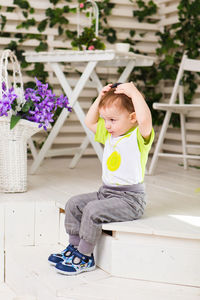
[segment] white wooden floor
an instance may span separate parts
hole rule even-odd
[[[9,285],[3,284],[0,285],[0,300],[11,300],[15,295],[13,291],[20,290],[20,294],[27,294],[25,287],[26,282],[29,286],[29,295],[35,295],[38,300],[123,300],[156,300],[160,299],[165,300],[200,300],[200,288],[188,286],[159,283],[154,282],[113,277],[107,273],[98,268],[94,272],[84,273],[74,277],[67,277],[56,273],[54,268],[49,266],[47,262],[47,256],[52,252],[63,247],[58,245],[52,246],[39,246],[15,247],[15,255],[9,256],[9,249],[7,256],[11,258],[8,262],[19,275],[17,281],[10,276]],[[152,228],[159,234],[159,226],[168,233],[168,232],[181,235],[190,235],[196,237],[200,232],[200,170],[194,168],[190,168],[186,171],[174,160],[160,159],[155,176],[146,176],[146,185],[148,196],[148,203],[144,218],[148,219]],[[28,176],[29,186],[28,192],[23,194],[0,194],[2,201],[9,201],[15,199],[19,201],[26,199],[30,201],[35,198],[58,200],[65,204],[66,199],[76,194],[94,191],[101,185],[101,167],[98,159],[92,158],[82,158],[75,169],[68,169],[69,159],[58,159],[46,159],[38,170],[37,174]],[[25,270],[29,270],[29,277],[23,282],[24,278],[20,276],[20,272],[25,272]],[[18,284],[21,289],[15,289]]]

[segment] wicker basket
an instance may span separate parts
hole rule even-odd
[[[0,191],[13,193],[16,192],[23,192],[27,191],[27,140],[34,134],[41,130],[36,123],[25,120],[20,120],[16,126],[10,131],[10,122],[9,118],[4,117],[0,117]]]
[[[0,191],[7,192],[25,192],[27,189],[27,140],[34,134],[40,130],[37,123],[31,122],[27,120],[20,120],[14,128],[10,131],[10,117],[12,113],[11,111],[8,117],[0,117]],[[16,57],[13,52],[9,50],[4,50],[0,60],[0,99],[2,99],[2,96],[5,91],[2,88],[2,82],[5,82],[6,88],[7,90],[13,86],[20,102],[16,103],[20,110],[20,105],[25,102],[24,97],[23,85],[21,73],[19,64]],[[8,73],[8,68],[9,70],[9,76]]]

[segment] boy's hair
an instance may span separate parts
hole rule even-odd
[[[131,113],[135,111],[133,104],[132,99],[127,96],[128,95],[122,94],[116,94],[114,93],[116,89],[117,88],[111,88],[101,99],[99,103],[99,109],[103,107],[106,107],[111,105],[115,103],[119,106],[126,109],[127,111]]]

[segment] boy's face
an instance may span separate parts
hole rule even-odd
[[[125,108],[124,108],[117,105],[111,105],[113,106],[108,106],[100,108],[99,112],[101,117],[103,118],[105,122],[105,126],[108,131],[113,137],[117,137],[124,134],[136,125],[136,120],[134,111],[133,113],[128,112]]]

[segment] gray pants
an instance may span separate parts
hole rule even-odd
[[[96,192],[78,195],[71,198],[68,201],[65,208],[65,224],[66,232],[72,237],[78,237],[80,241],[84,241],[90,245],[92,250],[96,244],[101,234],[103,223],[131,221],[139,218],[143,215],[145,206],[146,205],[144,188],[143,184],[137,184],[137,185],[114,187],[104,185]]]

